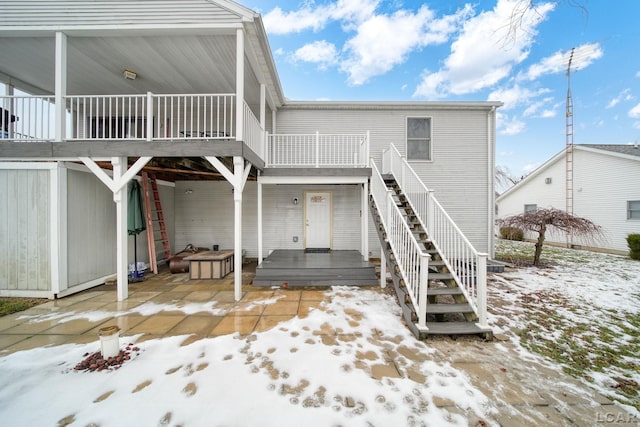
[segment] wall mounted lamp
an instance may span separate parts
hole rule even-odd
[[[188,195],[192,194],[193,192],[193,190],[189,188],[190,189],[186,189],[184,193]]]
[[[293,197],[292,201],[293,205],[298,205],[299,201],[298,197]]]

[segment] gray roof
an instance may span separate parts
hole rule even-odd
[[[586,148],[591,148],[623,154],[627,155],[638,156],[640,157],[640,147],[636,145],[628,144],[576,144]]]

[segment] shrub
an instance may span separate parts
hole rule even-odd
[[[640,234],[629,234],[626,239],[630,250],[629,255],[631,259],[640,260]]]
[[[514,227],[500,227],[500,235],[502,239],[512,240],[519,241],[524,241],[524,230]]]

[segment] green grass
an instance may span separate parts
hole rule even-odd
[[[47,301],[46,299],[22,298],[0,298],[0,317],[14,313],[19,312],[40,304]]]
[[[625,312],[609,309],[595,309],[571,300],[561,292],[553,290],[542,290],[522,294],[519,302],[523,310],[522,317],[527,327],[518,331],[521,345],[525,348],[559,364],[566,373],[589,382],[595,382],[595,374],[603,373],[611,379],[611,398],[640,410],[640,384],[635,380],[640,372],[640,366],[637,362],[640,351],[640,313]],[[553,247],[544,247],[541,263],[547,266],[570,265],[576,266],[594,262],[594,257],[587,252],[575,251]],[[519,266],[528,264],[524,260],[533,258],[533,245],[529,243],[498,241],[496,247],[496,258],[521,261],[512,263]],[[630,292],[629,298],[638,298],[637,294]]]

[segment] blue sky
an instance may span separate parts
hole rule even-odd
[[[521,0],[438,1],[364,0],[254,0],[242,4],[262,14],[285,95],[292,100],[351,100],[474,101],[497,100],[506,104],[499,109],[496,164],[507,168],[515,176],[525,175],[565,147],[565,103],[567,91],[566,71],[569,51],[575,48],[571,82],[574,116],[574,142],[578,144],[626,144],[640,138],[640,58],[638,54],[640,6],[639,0],[583,0],[535,1],[536,8],[522,15],[515,32],[509,33],[511,13],[528,2]]]

